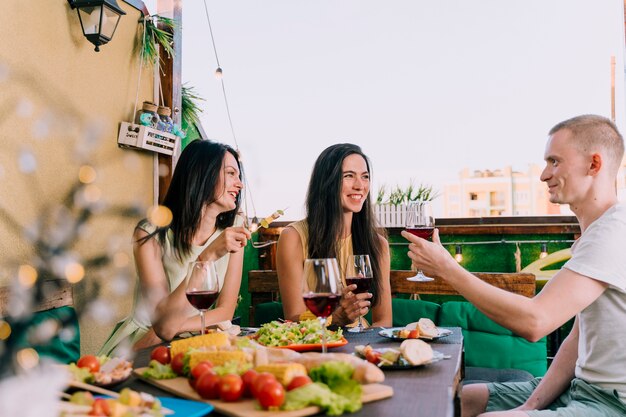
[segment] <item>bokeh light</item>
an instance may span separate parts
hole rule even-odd
[[[90,184],[94,182],[97,176],[97,172],[96,171],[92,166],[88,165],[84,165],[79,168],[79,181],[84,184]]]
[[[31,348],[25,348],[18,351],[16,357],[18,363],[23,369],[28,370],[33,368],[37,366],[39,362],[39,356],[35,349]]]
[[[0,340],[4,340],[8,339],[11,334],[11,327],[9,323],[5,321],[1,320],[0,321]]]
[[[127,253],[123,252],[118,252],[114,254],[113,258],[113,262],[115,266],[119,268],[123,268],[129,265],[130,261],[130,258]]]
[[[173,219],[173,215],[170,209],[164,206],[158,205],[160,206],[153,206],[148,209],[147,217],[150,222],[154,225],[158,227],[164,227],[169,225]]]
[[[25,264],[20,266],[18,270],[18,280],[21,285],[26,288],[31,288],[37,280],[38,274],[37,270],[33,266]]]
[[[69,262],[65,267],[65,276],[68,281],[73,284],[80,282],[84,278],[85,272],[84,267],[80,264],[76,262]]]

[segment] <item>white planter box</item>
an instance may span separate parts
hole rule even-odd
[[[380,225],[384,227],[405,227],[406,214],[407,210],[407,206],[404,204],[398,205],[396,206],[388,204],[384,204],[382,205],[375,205],[374,212],[375,210],[375,215]]]
[[[151,151],[168,155],[172,155],[175,153],[179,139],[176,135],[141,125],[133,124],[125,122],[121,122],[118,138],[118,146],[123,147],[127,147]]]

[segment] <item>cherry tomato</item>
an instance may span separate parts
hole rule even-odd
[[[252,384],[251,391],[252,395],[256,398],[258,398],[258,394],[261,387],[270,382],[277,382],[276,377],[272,374],[268,372],[260,372],[254,379]]]
[[[184,353],[181,352],[174,356],[171,361],[170,365],[172,369],[177,375],[181,375],[182,376],[184,374],[183,370],[184,362],[183,364]]]
[[[381,353],[374,350],[372,350],[367,352],[365,357],[367,361],[376,365],[380,362],[380,359]]]
[[[98,372],[100,368],[100,363],[96,356],[92,355],[85,355],[79,359],[76,365],[80,368],[87,368],[91,373]]]
[[[243,391],[244,389],[243,396],[246,397],[252,397],[252,387],[254,380],[258,374],[255,370],[251,369],[247,371],[242,375],[243,385]]]
[[[413,339],[419,338],[419,330],[415,329],[413,330],[411,330],[408,335],[408,338]]]
[[[91,410],[88,415],[95,416],[110,416],[111,412],[109,404],[104,398],[97,398],[94,402]]]
[[[166,364],[170,363],[171,358],[170,355],[170,349],[165,346],[158,346],[152,350],[150,358],[159,362],[162,364]]]
[[[208,371],[212,371],[213,367],[212,363],[208,361],[200,361],[191,371],[191,377],[195,379],[199,379],[201,375]]]
[[[200,378],[196,381],[195,386],[196,391],[203,399],[219,399],[219,385],[220,377],[216,374],[212,372],[206,372],[200,376]]]
[[[285,391],[282,385],[277,381],[272,381],[262,385],[259,389],[258,393],[257,398],[261,406],[265,408],[274,407],[280,407],[284,403],[285,397]]]
[[[232,374],[228,374],[221,377],[219,384],[219,389],[220,399],[227,402],[231,402],[236,401],[242,397],[243,391],[243,382],[242,378],[238,375]]]
[[[308,376],[304,375],[300,375],[295,377],[294,377],[288,385],[287,387],[287,391],[290,391],[296,388],[310,384],[313,381]]]

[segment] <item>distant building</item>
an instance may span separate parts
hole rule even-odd
[[[543,168],[536,165],[530,165],[527,172],[512,171],[511,166],[494,170],[478,170],[470,171],[467,167],[460,173],[459,182],[454,184],[448,184],[444,186],[444,217],[477,217],[500,216],[567,215],[572,215],[568,207],[550,203],[546,185],[539,180]]]

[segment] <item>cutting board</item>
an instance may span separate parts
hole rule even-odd
[[[275,412],[257,409],[258,403],[255,399],[246,399],[235,402],[225,402],[218,400],[203,400],[190,386],[187,379],[182,377],[178,377],[173,379],[160,380],[156,380],[149,378],[144,378],[142,375],[147,368],[139,368],[134,370],[135,375],[143,380],[152,384],[166,391],[181,397],[194,400],[207,402],[214,406],[215,410],[223,414],[235,417],[266,417],[270,416],[291,417],[297,417],[313,415],[320,413],[320,408],[316,406],[307,407],[303,409],[291,411],[281,411]],[[389,386],[380,384],[367,384],[362,386],[362,402],[365,403],[379,400],[391,397],[393,394],[393,388]]]

